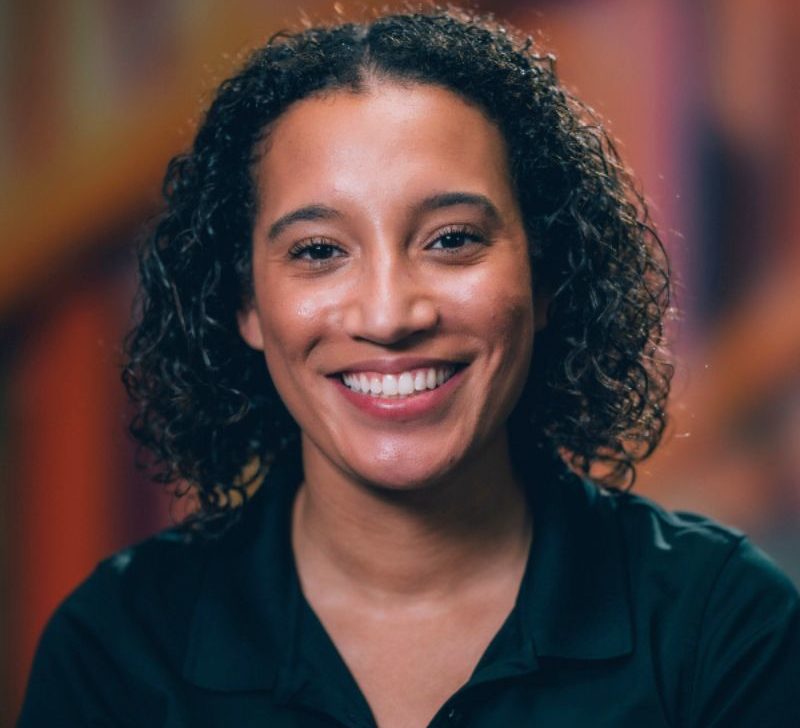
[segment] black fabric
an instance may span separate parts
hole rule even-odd
[[[483,655],[470,680],[442,706],[431,725],[656,728],[669,726],[791,728],[800,727],[800,606],[797,591],[775,566],[740,534],[695,515],[667,513],[645,499],[629,494],[607,493],[566,473],[533,489],[534,539],[516,606]],[[176,530],[167,532],[107,559],[58,609],[42,635],[18,726],[138,726],[171,728],[225,726],[374,726],[368,705],[327,634],[302,595],[294,568],[289,535],[289,512],[301,469],[295,459],[275,467],[235,528],[218,542],[187,543]]]

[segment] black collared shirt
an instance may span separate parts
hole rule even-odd
[[[800,604],[796,590],[776,568],[741,535],[698,516],[666,513],[643,498],[628,494],[608,494],[567,474],[534,489],[535,536],[516,606],[483,655],[470,680],[440,708],[432,726],[602,728],[687,726],[800,727]],[[105,560],[53,615],[39,646],[18,726],[140,726],[149,728],[375,726],[370,709],[339,654],[300,591],[290,546],[289,515],[300,466],[288,463],[274,469],[231,532],[218,542],[192,543],[169,531]]]

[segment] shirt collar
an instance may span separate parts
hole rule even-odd
[[[264,481],[246,507],[241,519],[218,543],[213,545],[193,615],[183,669],[184,677],[197,686],[218,690],[254,690],[272,687],[279,675],[281,664],[290,653],[301,596],[291,549],[290,528],[291,502],[303,475],[299,457],[287,455],[272,465]]]
[[[556,477],[548,478],[534,489],[531,496],[534,522],[534,535],[529,562],[521,587],[518,603],[524,634],[532,640],[537,657],[592,660],[608,659],[628,654],[633,651],[633,627],[627,562],[616,512],[616,495],[579,478],[562,467]]]
[[[633,651],[633,632],[624,553],[612,495],[567,473],[533,488],[534,538],[515,611],[516,654],[510,652],[507,638],[490,647],[485,657],[504,662],[503,672],[536,669],[538,658],[597,660],[622,656]],[[184,677],[197,686],[218,690],[278,689],[287,683],[296,649],[298,620],[303,620],[304,606],[291,551],[290,526],[291,501],[302,476],[299,457],[286,458],[275,464],[238,523],[211,551],[192,621],[184,663]],[[479,667],[488,675],[496,672],[485,658]]]

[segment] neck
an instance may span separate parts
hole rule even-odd
[[[293,513],[293,544],[303,587],[312,582],[315,590],[331,594],[360,592],[365,598],[418,601],[422,597],[455,597],[482,583],[486,577],[501,570],[524,568],[531,537],[531,522],[523,489],[514,476],[510,462],[505,434],[501,435],[480,456],[443,481],[419,489],[401,491],[373,487],[350,479],[329,462],[304,446],[305,481],[299,489]]]

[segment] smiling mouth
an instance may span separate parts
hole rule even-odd
[[[354,392],[377,398],[406,398],[436,389],[449,380],[457,372],[457,367],[453,365],[419,368],[395,374],[383,374],[371,372],[350,372],[341,374],[340,379],[347,388]]]

